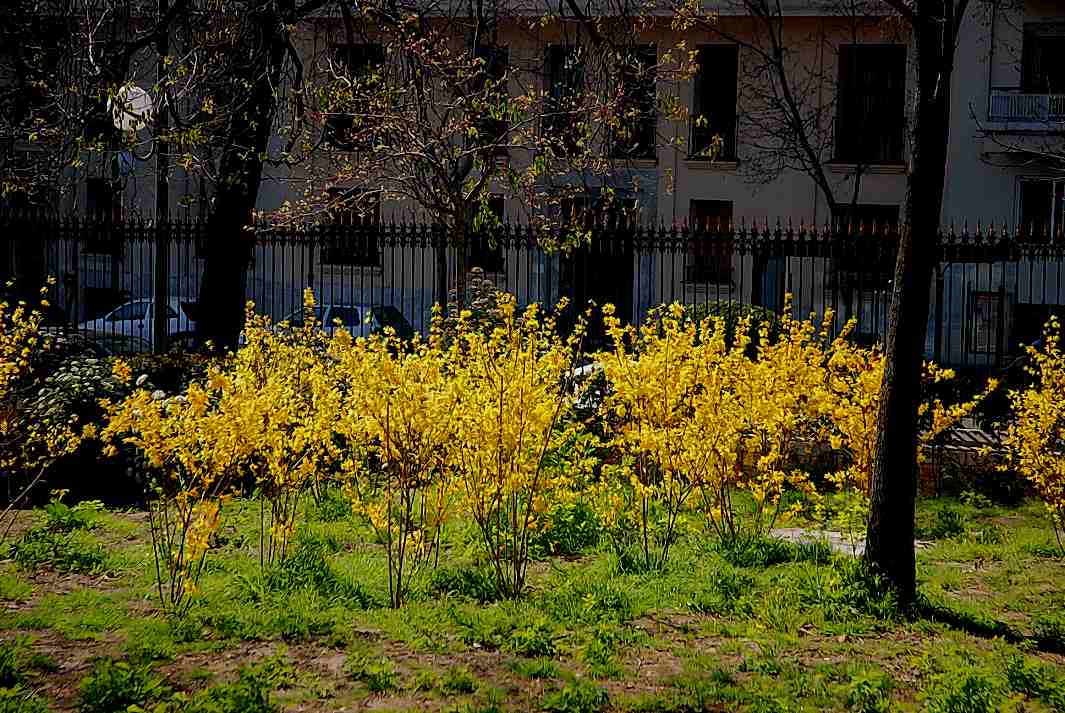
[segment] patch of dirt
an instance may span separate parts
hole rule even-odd
[[[58,713],[75,710],[79,683],[92,669],[93,661],[98,658],[118,656],[121,641],[119,636],[107,636],[98,640],[71,640],[50,630],[34,632],[30,647],[34,652],[48,656],[56,665],[58,670],[41,674],[30,680],[28,687],[37,691],[39,695],[52,702],[52,710]]]

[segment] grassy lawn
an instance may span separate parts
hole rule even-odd
[[[212,712],[400,710],[439,711],[810,711],[1065,711],[1065,566],[1038,504],[1002,508],[942,499],[920,503],[919,577],[926,604],[924,617],[900,618],[890,600],[871,594],[854,562],[821,546],[767,543],[738,557],[689,532],[662,573],[629,572],[604,544],[564,557],[542,557],[535,564],[529,593],[520,601],[497,601],[487,573],[474,565],[476,531],[457,523],[446,534],[446,566],[420,573],[411,602],[399,611],[388,610],[386,563],[382,548],[338,499],[308,505],[291,555],[283,565],[263,572],[259,565],[259,505],[234,501],[210,554],[196,602],[186,618],[171,621],[156,613],[152,550],[144,514],[86,510],[66,519],[38,511],[29,516],[0,568],[1,629],[0,711],[137,710]]]

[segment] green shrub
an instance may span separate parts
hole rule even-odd
[[[12,553],[15,560],[20,566],[30,570],[46,566],[61,572],[88,574],[103,570],[106,560],[105,552],[99,544],[86,540],[79,531],[65,532],[52,530],[45,528],[35,528],[28,531],[16,542],[12,545]]]
[[[460,566],[458,567],[441,567],[434,570],[430,576],[427,587],[428,591],[435,596],[443,596],[454,595],[464,597],[483,604],[495,601],[500,597],[494,575],[486,567]]]
[[[517,659],[509,662],[508,666],[514,673],[525,678],[540,679],[557,678],[561,673],[559,666],[553,660],[546,658],[538,658],[534,659]]]
[[[479,682],[475,675],[466,667],[452,667],[440,678],[439,687],[442,692],[448,695],[465,694],[469,694],[475,692],[479,686]]]
[[[437,687],[438,683],[438,677],[432,670],[424,670],[417,673],[414,677],[410,685],[411,690],[417,692],[426,692],[431,691]]]
[[[83,713],[114,713],[125,710],[133,705],[145,706],[164,697],[168,690],[162,679],[155,675],[149,666],[135,666],[125,661],[117,661],[110,659],[104,659],[97,662],[92,672],[79,683],[78,708]]]
[[[857,713],[887,713],[891,708],[892,679],[881,673],[866,673],[858,673],[852,677],[849,685],[847,702],[849,709]]]
[[[967,669],[942,676],[926,699],[926,710],[930,713],[993,713],[998,710],[998,704],[1002,697],[1002,689],[986,672],[972,669]]]
[[[966,529],[966,519],[962,512],[954,508],[947,507],[936,510],[931,523],[925,524],[918,524],[916,535],[919,539],[938,540],[955,538],[965,533]]]
[[[316,519],[322,522],[336,522],[348,519],[352,513],[351,502],[338,488],[324,488],[319,498],[314,502],[311,514]]]
[[[358,583],[350,581],[335,570],[325,557],[329,547],[324,538],[313,536],[303,530],[297,537],[295,544],[288,556],[268,569],[263,577],[263,592],[257,589],[254,582],[244,580],[251,599],[264,598],[264,593],[290,593],[301,590],[310,590],[325,598],[332,600],[343,600],[346,606],[356,606],[363,609],[371,608],[375,603],[373,599]]]
[[[551,692],[545,695],[542,704],[542,709],[551,713],[597,713],[605,708],[608,702],[608,694],[606,689],[591,682],[578,680],[556,691]]]
[[[1035,617],[1033,623],[1034,637],[1039,647],[1045,651],[1057,653],[1065,653],[1065,614],[1056,613],[1045,614]]]
[[[0,687],[0,713],[48,713],[49,707],[32,692],[20,686]]]
[[[21,647],[18,643],[10,641],[0,641],[0,687],[10,687],[23,682],[23,673],[21,663]]]
[[[519,628],[512,632],[505,648],[509,651],[525,657],[532,657],[553,656],[556,652],[556,641],[557,635],[554,628],[543,618],[539,618],[530,625]]]
[[[714,615],[730,615],[750,610],[751,603],[745,596],[752,588],[754,581],[750,575],[731,567],[723,567],[714,571],[710,576],[704,588],[695,593],[688,602],[688,607],[696,612]]]
[[[368,657],[364,654],[352,654],[347,657],[343,668],[345,673],[352,679],[365,685],[368,691],[375,693],[391,691],[397,689],[398,679],[398,674],[392,661],[385,657]]]
[[[1019,654],[1011,657],[1006,661],[1005,671],[1007,682],[1011,690],[1032,699],[1043,701],[1059,712],[1065,712],[1065,681],[1059,680],[1048,666]]]
[[[70,507],[57,498],[55,498],[43,506],[44,520],[41,527],[46,530],[53,532],[71,532],[77,530],[88,530],[95,526],[94,515],[103,509],[103,504],[98,501],[84,501]]]
[[[603,528],[598,516],[588,504],[582,502],[556,505],[548,511],[539,529],[530,540],[530,547],[537,556],[573,556],[578,555],[596,546],[603,532]]]

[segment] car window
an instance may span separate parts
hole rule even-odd
[[[166,316],[169,319],[177,318],[178,315],[171,307],[164,305],[164,308]],[[154,314],[154,304],[152,308]]]
[[[378,324],[382,327],[392,327],[399,334],[412,329],[410,324],[401,312],[395,307],[390,305],[375,307],[372,311]]]
[[[341,324],[347,327],[358,327],[361,321],[358,308],[347,306],[333,306],[330,311],[330,316],[329,321],[331,325],[335,320],[339,320]]]
[[[283,321],[288,322],[290,326],[302,326],[304,322],[304,309],[300,308],[289,314]],[[323,309],[321,305],[317,305],[314,310],[315,318],[320,322],[322,321]]]
[[[144,318],[148,304],[144,302],[135,302],[123,305],[115,310],[107,317],[107,321],[120,321],[139,320]]]

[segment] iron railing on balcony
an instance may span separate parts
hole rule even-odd
[[[1065,122],[1065,94],[1031,93],[1015,89],[995,89],[991,92],[989,118],[993,121],[1018,122]]]

